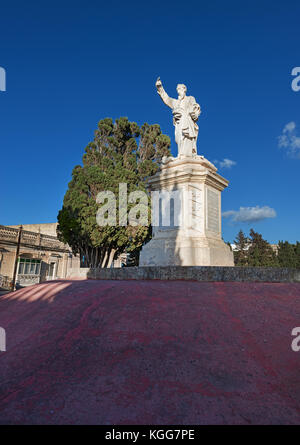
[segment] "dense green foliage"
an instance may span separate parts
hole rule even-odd
[[[242,230],[240,230],[234,242],[235,245],[237,250],[234,251],[234,261],[236,266],[247,266],[248,264],[248,251],[247,249],[249,242]]]
[[[300,268],[300,244],[298,241],[296,244],[292,244],[287,241],[283,242],[284,241],[279,241],[278,248],[278,257],[279,265],[282,267],[296,268]]]
[[[267,241],[263,239],[261,234],[257,233],[252,228],[250,231],[250,244],[248,252],[248,266],[257,267],[257,266],[272,267],[278,267],[278,260],[275,252]]]
[[[263,239],[262,235],[251,229],[248,237],[240,230],[234,242],[236,248],[234,251],[234,261],[236,266],[269,267],[277,267],[300,268],[300,243],[292,244],[287,241],[279,241],[277,248],[274,250],[270,244],[265,240]]]
[[[135,122],[131,122],[125,117],[121,117],[114,122],[110,117],[100,121],[93,140],[86,148],[83,157],[83,165],[78,165],[73,169],[72,178],[64,198],[63,206],[58,215],[58,236],[60,240],[70,245],[74,253],[80,253],[83,265],[87,267],[109,267],[117,254],[125,251],[133,253],[133,257],[138,258],[137,254],[143,245],[151,236],[150,226],[133,225],[123,226],[109,226],[101,227],[97,224],[96,217],[99,206],[96,201],[97,194],[102,191],[113,191],[118,201],[119,189],[119,183],[127,183],[128,193],[138,190],[146,191],[146,179],[156,172],[163,156],[169,156],[170,138],[162,133],[159,125],[150,125],[146,123],[140,127]],[[117,221],[119,216],[117,207]]]

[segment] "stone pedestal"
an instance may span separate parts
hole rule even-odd
[[[219,175],[216,167],[202,156],[170,158],[165,159],[159,172],[148,180],[152,199],[152,215],[153,237],[143,248],[140,255],[140,266],[169,266],[173,265],[190,266],[234,266],[233,255],[228,245],[223,242],[221,235],[221,193],[228,185],[228,181]]]

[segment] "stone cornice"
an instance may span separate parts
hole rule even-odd
[[[204,183],[218,189],[218,190],[222,191],[229,185],[229,181],[224,178],[213,170],[207,168],[202,165],[192,165],[188,164],[182,165],[182,169],[178,169],[179,165],[177,164],[172,168],[164,168],[153,176],[148,179],[148,184],[150,189],[153,190],[160,189],[162,185],[165,187],[174,186],[178,184],[197,182]]]
[[[70,250],[68,246],[59,240],[54,236],[42,234],[36,232],[32,232],[23,230],[22,233],[20,245],[23,247],[46,250],[53,250],[63,252],[67,252]],[[13,245],[17,245],[19,229],[9,227],[0,225],[0,244]]]

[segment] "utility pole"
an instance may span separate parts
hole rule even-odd
[[[20,248],[22,232],[23,226],[22,228],[22,224],[19,228],[18,240],[17,245],[15,261],[14,268],[13,278],[11,286],[11,290],[14,291],[15,291],[16,278],[18,262]]]

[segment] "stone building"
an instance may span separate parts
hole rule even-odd
[[[41,224],[23,225],[20,232],[20,226],[6,226],[0,225],[0,275],[2,283],[2,287],[12,281],[14,272],[15,263],[17,260],[16,279],[16,285],[22,287],[54,279],[67,277],[70,269],[78,270],[80,266],[80,260],[78,256],[74,256],[69,246],[61,242],[57,239],[56,232],[57,223],[52,223],[48,224]],[[20,233],[20,248],[18,258],[16,258],[19,236]]]
[[[46,224],[37,224],[23,225],[21,230],[19,255],[17,259],[17,249],[20,231],[20,226],[6,226],[0,225],[0,288],[9,288],[13,278],[15,264],[17,261],[16,278],[16,287],[22,287],[46,281],[63,278],[86,278],[88,274],[89,268],[80,268],[80,259],[79,255],[73,255],[70,247],[58,240],[56,232],[57,223],[50,223]],[[121,267],[126,263],[127,257],[126,252],[113,261],[112,267]]]

